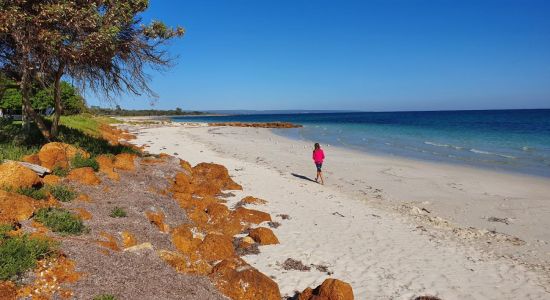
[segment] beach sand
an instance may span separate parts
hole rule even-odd
[[[149,152],[171,154],[195,164],[201,162],[213,162],[225,165],[233,177],[244,189],[228,199],[230,206],[248,194],[269,201],[256,208],[270,213],[281,226],[274,230],[281,244],[260,247],[261,254],[244,256],[246,260],[262,272],[274,278],[284,295],[292,296],[294,291],[316,286],[329,276],[351,283],[357,299],[410,299],[415,296],[428,294],[447,299],[550,299],[548,275],[550,208],[550,179],[503,173],[473,168],[375,155],[324,145],[327,158],[324,167],[326,186],[312,182],[316,172],[311,159],[312,146],[310,142],[292,140],[273,134],[270,129],[222,127],[188,127],[175,124],[156,128],[130,127],[137,134],[136,145],[146,144]],[[285,270],[282,265],[289,257],[312,266],[310,271]],[[287,220],[277,215],[289,215]]]

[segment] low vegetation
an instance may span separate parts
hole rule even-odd
[[[110,217],[115,218],[119,218],[126,217],[127,215],[126,211],[122,208],[118,207],[114,207],[116,208],[113,208],[110,214]]]
[[[35,215],[35,220],[41,223],[47,227],[51,230],[58,233],[76,235],[83,233],[85,227],[81,219],[76,215],[66,210],[58,208],[48,207],[50,208],[42,208],[37,211]]]
[[[53,197],[62,202],[69,202],[75,199],[77,195],[77,193],[70,188],[64,185],[54,185],[49,188],[49,191]]]
[[[69,171],[70,170],[59,167],[56,167],[52,170],[52,174],[61,177],[66,177],[68,175]]]
[[[96,171],[96,173],[99,169],[99,165],[97,161],[93,158],[87,158],[83,157],[79,152],[71,161],[71,164],[72,168],[90,167]]]
[[[95,300],[116,300],[118,299],[114,296],[109,294],[103,294],[96,296],[92,299]]]
[[[35,267],[38,260],[45,258],[53,254],[57,245],[53,242],[44,238],[29,237],[27,234],[11,236],[7,233],[13,228],[9,225],[2,224],[4,225],[0,225],[0,280],[6,280],[13,279],[27,271]]]
[[[38,200],[42,200],[47,198],[48,192],[46,188],[42,187],[37,189],[32,187],[21,187],[23,188],[19,188],[16,192],[19,194]]]

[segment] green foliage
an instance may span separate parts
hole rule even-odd
[[[54,185],[49,188],[51,195],[61,202],[69,202],[73,200],[77,197],[77,193],[68,187],[64,185]]]
[[[69,171],[68,169],[65,169],[58,166],[57,166],[52,170],[52,174],[61,177],[66,177],[68,175]]]
[[[125,209],[118,207],[114,207],[116,208],[113,208],[110,214],[110,217],[115,218],[119,218],[126,217],[127,215],[127,213],[123,210]]]
[[[78,153],[72,158],[71,163],[72,168],[76,168],[91,167],[96,173],[99,169],[99,165],[97,161],[93,158],[85,158],[79,153]]]
[[[31,187],[28,188],[22,187],[15,191],[19,194],[38,200],[42,200],[46,198],[47,196],[47,190],[43,187],[38,189]]]
[[[75,235],[80,234],[84,231],[85,228],[81,219],[77,216],[66,210],[58,208],[48,207],[50,208],[42,208],[37,211],[34,217],[36,220],[55,232],[66,234],[71,234]]]
[[[0,224],[0,237],[2,237],[8,233],[10,231],[14,229],[13,225],[9,224]]]
[[[12,279],[28,270],[33,269],[36,265],[37,261],[51,255],[57,244],[42,238],[32,238],[26,235],[9,237],[4,232],[0,236],[0,280],[7,280]]]
[[[100,294],[102,295],[98,295],[93,298],[93,300],[116,300],[118,299],[114,296],[110,294]]]
[[[203,115],[209,113],[197,111],[184,111],[180,108],[176,108],[175,110],[152,110],[154,109],[146,110],[134,110],[118,109],[102,108],[98,106],[92,106],[89,110],[89,112],[98,115],[126,116],[164,116],[187,115]]]

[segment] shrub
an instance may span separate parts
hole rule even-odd
[[[68,187],[64,185],[54,185],[56,186],[52,186],[49,188],[51,195],[61,202],[69,202],[75,199],[77,195],[78,194]]]
[[[69,171],[68,169],[64,169],[58,166],[52,170],[52,174],[61,177],[66,177],[68,175]]]
[[[96,296],[92,299],[95,300],[116,300],[118,299],[114,296],[109,294],[104,294]]]
[[[93,158],[84,158],[82,155],[78,154],[76,155],[75,155],[71,161],[71,164],[72,168],[76,168],[89,167],[93,168],[96,173],[99,169],[99,165],[97,161]]]
[[[79,234],[83,232],[85,228],[81,219],[77,216],[66,210],[58,208],[48,207],[50,208],[42,208],[38,210],[34,217],[37,221],[41,223],[53,231],[64,234]]]
[[[0,280],[5,280],[12,279],[16,276],[21,274],[30,269],[36,268],[36,262],[52,254],[56,244],[49,240],[42,238],[32,238],[26,235],[10,237],[3,234],[0,238]]]
[[[46,198],[47,196],[47,191],[43,188],[37,189],[30,187],[22,187],[17,190],[18,195],[19,194],[24,195],[28,197],[30,197],[37,200],[42,200]]]
[[[124,209],[119,207],[115,207],[111,212],[110,217],[117,218],[126,217],[127,215],[127,214],[124,210]]]

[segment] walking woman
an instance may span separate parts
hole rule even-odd
[[[316,166],[317,172],[316,178],[315,180],[317,183],[319,179],[321,180],[321,184],[324,185],[324,182],[322,172],[322,165],[325,157],[324,152],[321,148],[318,142],[314,144],[313,156],[313,160]]]

